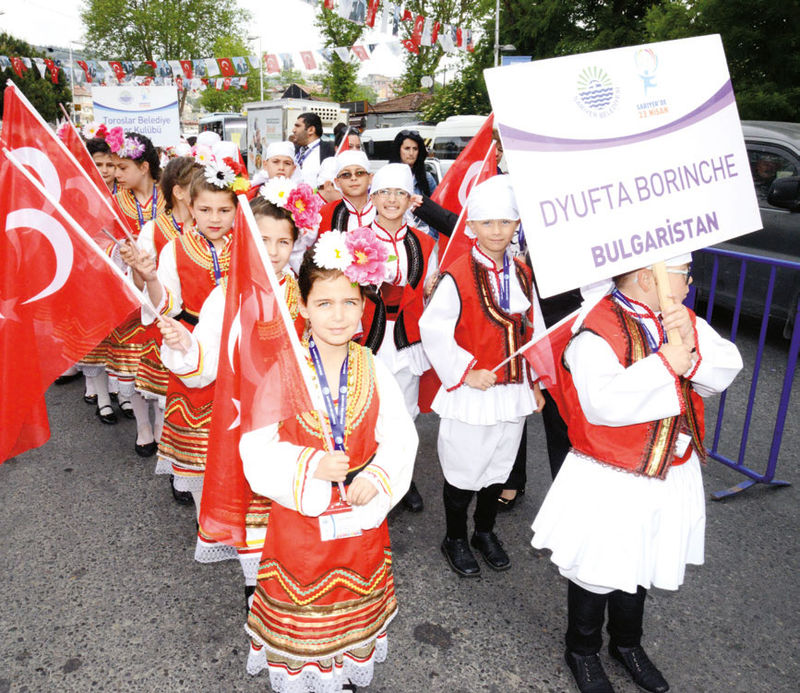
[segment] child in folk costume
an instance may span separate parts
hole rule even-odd
[[[171,160],[164,169],[160,179],[160,187],[167,209],[153,220],[146,223],[137,239],[137,249],[140,254],[157,260],[167,243],[181,236],[185,225],[191,224],[192,215],[189,206],[189,195],[191,180],[203,168],[190,157],[179,157]],[[159,347],[160,340],[156,326],[150,326],[143,347],[136,373],[135,387],[145,400],[153,403],[154,439],[157,444],[160,440],[163,424],[168,382],[168,372],[161,362]],[[143,284],[141,278],[135,276],[140,289]]]
[[[297,182],[303,179],[294,159],[295,148],[293,142],[283,141],[269,143],[263,161],[263,168],[254,175],[252,182],[253,188],[257,188],[269,180],[279,177],[289,178]]]
[[[328,157],[322,161],[317,176],[317,195],[326,203],[337,202],[341,201],[343,196],[341,191],[336,186],[335,181],[337,170],[336,157]]]
[[[375,218],[375,207],[369,195],[370,184],[372,177],[369,173],[369,161],[365,153],[360,151],[347,151],[335,157],[336,167],[335,182],[343,195],[341,200],[328,203],[321,209],[322,219],[320,226],[322,232],[332,229],[346,231],[369,226]]]
[[[593,306],[563,353],[560,376],[568,408],[565,415],[572,448],[547,495],[533,524],[533,546],[549,548],[561,574],[568,578],[568,625],[566,635],[566,661],[582,692],[613,691],[599,659],[606,606],[608,610],[609,654],[623,664],[638,685],[648,691],[667,692],[668,684],[640,646],[646,590],[653,586],[674,591],[683,583],[686,564],[703,564],[705,513],[700,461],[705,458],[702,398],[718,393],[727,388],[743,365],[736,347],[680,303],[689,292],[691,255],[687,254],[666,262],[672,305],[661,310],[653,273],[648,267],[615,278],[613,291]],[[682,345],[665,342],[665,332],[678,329]]]
[[[107,131],[104,125],[101,125],[99,130],[93,134],[94,136],[86,140],[86,146],[101,176],[112,194],[116,194],[117,190],[116,173],[116,167],[111,150],[105,139]]]
[[[227,283],[223,282],[212,291],[204,303],[195,330],[191,333],[179,322],[171,318],[163,318],[159,326],[163,334],[162,357],[166,366],[179,377],[185,386],[203,388],[216,380],[220,351],[220,345],[226,297]],[[263,193],[270,191],[264,189],[250,204],[273,269],[284,291],[284,298],[299,336],[305,332],[305,319],[299,315],[299,292],[297,283],[287,264],[295,242],[299,234],[298,226],[318,223],[319,202],[315,200],[313,189],[301,183],[296,185],[299,194],[283,200],[281,205],[271,203]],[[254,494],[246,518],[246,546],[237,550],[245,579],[245,591],[248,604],[255,589],[259,561],[263,547],[269,513],[269,500]],[[298,201],[304,209],[293,214]]]
[[[274,691],[327,693],[370,684],[375,663],[386,659],[386,627],[397,611],[391,565],[392,559],[386,516],[408,489],[417,447],[417,435],[394,377],[372,352],[352,341],[364,309],[364,287],[355,282],[373,283],[384,273],[383,256],[372,238],[327,232],[307,254],[300,270],[301,313],[309,322],[306,367],[327,413],[309,410],[279,424],[244,433],[239,446],[245,474],[253,491],[272,499],[270,522],[259,569],[258,583],[246,629],[252,640],[247,666],[251,675],[268,668]],[[336,451],[326,451],[326,429],[332,430]],[[346,484],[346,504],[340,496],[337,481]]]
[[[222,282],[229,269],[231,232],[237,203],[236,193],[250,188],[238,165],[230,159],[218,161],[209,155],[202,170],[196,173],[190,184],[190,202],[193,224],[183,230],[183,234],[166,244],[159,257],[157,270],[151,258],[140,258],[136,268],[145,280],[148,292],[159,313],[178,318],[188,327],[195,327],[203,303],[214,288]],[[157,473],[173,473],[175,490],[192,493],[199,514],[199,509],[214,391],[213,384],[203,388],[188,388],[175,374],[169,373],[164,429],[159,446]],[[198,551],[208,548],[213,553],[214,542],[206,542],[198,535]],[[233,552],[222,552],[230,557],[234,557]]]
[[[370,347],[394,375],[403,392],[408,412],[414,420],[418,415],[419,380],[422,373],[430,367],[421,342],[418,323],[423,310],[425,288],[435,276],[438,267],[434,241],[426,234],[407,225],[406,220],[413,192],[413,174],[406,164],[387,164],[373,176],[371,199],[376,211],[376,217],[370,226],[376,238],[384,247],[387,253],[386,274],[378,286],[377,302],[371,315],[363,320],[362,343]],[[414,513],[423,510],[423,501],[413,481],[403,504]]]
[[[105,138],[113,153],[119,187],[115,197],[124,218],[129,224],[133,236],[137,237],[146,223],[153,220],[165,210],[165,203],[157,184],[160,173],[159,157],[150,139],[135,133],[122,133],[120,128],[112,128]],[[119,405],[125,415],[137,421],[136,453],[147,458],[155,453],[157,445],[146,402],[135,390],[135,378],[146,337],[146,330],[137,314],[112,332],[107,371],[119,384]]]
[[[527,415],[542,408],[544,401],[524,358],[518,354],[495,373],[493,369],[529,340],[534,332],[545,328],[532,303],[535,299],[530,268],[510,253],[509,245],[519,224],[519,214],[507,176],[496,176],[474,187],[467,201],[467,225],[477,237],[469,253],[456,260],[441,277],[419,323],[424,349],[442,384],[431,406],[441,417],[438,439],[438,453],[445,479],[443,496],[448,530],[441,548],[452,569],[461,576],[477,576],[481,570],[470,549],[470,544],[479,551],[491,569],[504,570],[510,567],[510,559],[493,531],[499,493],[514,463]],[[467,509],[476,491],[475,531],[467,544]]]

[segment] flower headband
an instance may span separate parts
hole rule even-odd
[[[332,230],[321,235],[315,246],[313,259],[316,266],[322,269],[340,270],[351,282],[363,285],[382,283],[385,277],[388,252],[384,244],[380,242],[370,227],[362,227],[348,232]]]
[[[230,190],[236,194],[246,192],[251,187],[243,166],[230,157],[226,157],[219,161],[208,148],[203,147],[197,149],[194,153],[195,160],[203,166],[205,180],[221,190]]]
[[[315,195],[312,188],[307,183],[295,183],[285,177],[279,176],[269,180],[261,187],[260,194],[275,206],[289,211],[297,227],[305,231],[318,228],[321,221],[320,210],[324,202],[319,196]]]
[[[109,131],[104,123],[91,122],[84,125],[81,130],[82,137],[86,140],[97,138],[102,139],[106,139]]]
[[[134,138],[126,138],[122,127],[117,126],[110,129],[107,133],[105,137],[106,142],[113,153],[123,158],[136,158],[144,152],[144,145],[140,143],[138,139]],[[131,156],[126,151],[126,145],[130,140],[142,147],[142,149],[137,156]]]

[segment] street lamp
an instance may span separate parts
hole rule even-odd
[[[494,66],[497,67],[500,63],[500,55],[501,51],[512,51],[517,49],[513,44],[505,44],[501,46],[499,42],[500,11],[500,0],[496,0],[495,29],[494,54]]]
[[[262,43],[262,39],[260,35],[258,36],[247,36],[248,40],[253,40],[258,39],[258,53],[259,63],[260,85],[260,100],[263,101],[264,99],[264,81],[263,64]]]

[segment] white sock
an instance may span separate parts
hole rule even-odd
[[[149,408],[147,403],[139,393],[135,392],[130,399],[137,425],[137,445],[144,445],[154,441],[153,430],[149,417]]]
[[[90,387],[91,387],[93,394],[97,394],[97,405],[100,409],[106,406],[111,406],[111,401],[108,390],[108,381],[107,374],[104,372],[99,375],[87,379],[87,393]]]
[[[153,400],[154,420],[153,428],[154,438],[156,442],[160,442],[164,423],[164,410],[159,405],[157,400]]]
[[[97,394],[93,381],[93,377],[85,376],[85,395],[90,397]]]
[[[191,491],[192,496],[194,501],[196,512],[196,518],[199,524],[200,507],[202,492],[200,491]]]

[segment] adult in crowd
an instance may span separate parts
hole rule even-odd
[[[294,124],[292,133],[295,143],[298,148],[295,157],[296,164],[301,169],[303,181],[311,186],[315,186],[318,172],[322,161],[327,158],[335,155],[335,148],[333,144],[322,140],[323,128],[320,117],[312,112],[307,112],[300,115]]]
[[[353,150],[362,150],[362,144],[359,132],[356,128],[350,127],[340,122],[334,129],[334,139],[336,152],[340,152],[344,138],[347,137],[349,140],[342,151]]]

